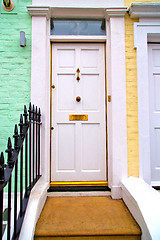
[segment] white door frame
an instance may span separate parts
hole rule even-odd
[[[56,88],[51,90],[51,122],[54,129],[51,133],[51,181],[73,181],[107,181],[107,166],[106,162],[107,158],[106,153],[106,98],[105,49],[105,43],[70,43],[52,43],[52,84],[55,84]],[[83,81],[86,81],[85,76],[91,77],[97,76],[97,85],[92,83],[95,98],[97,92],[99,99],[97,103],[96,109],[91,107],[86,109],[83,100],[85,96],[89,97],[90,89],[91,85],[87,87],[84,96]],[[63,99],[62,95],[58,96],[60,88],[63,88],[68,92],[73,85],[75,92],[70,92],[69,96],[73,97],[70,99],[73,105],[68,105],[71,109],[65,108],[65,102],[63,102],[63,107],[58,110],[58,100]],[[68,64],[69,58],[72,57],[72,61],[70,67],[60,67],[57,54],[60,54],[59,50],[75,49],[75,55],[70,52],[71,57],[68,52],[67,64]],[[68,154],[68,148],[72,146],[72,153],[68,159],[64,154],[66,143],[63,139],[64,137],[64,131],[63,136],[58,134],[59,130],[65,127],[66,132],[69,128],[71,132],[74,131],[78,134],[75,136],[67,134],[67,140],[70,137],[71,142],[66,149],[66,154]],[[99,60],[88,66],[88,61],[93,61],[93,56],[89,58],[87,62],[83,63],[85,59],[81,60],[84,50],[97,50],[94,59]],[[69,121],[69,115],[74,113],[83,114],[87,114],[88,117],[87,121]],[[87,142],[95,137],[94,132],[94,125],[98,131],[96,137],[97,142],[96,145],[99,146],[95,152]],[[92,126],[92,130],[90,130],[89,134],[93,134],[93,138],[91,137],[83,138],[83,134],[81,134],[85,127],[88,128]],[[72,81],[73,76],[76,72],[75,66],[80,68],[80,82]],[[67,76],[68,72],[70,74],[70,78],[65,80],[62,85],[64,85],[67,80],[72,80],[66,83],[65,87],[61,85],[57,88],[59,81],[63,80],[58,78],[62,76]],[[76,103],[74,100],[76,90],[80,91],[79,93],[82,98],[82,103]],[[83,167],[84,162],[84,158],[87,164],[88,159],[85,159],[85,153],[90,152],[91,162],[89,160],[86,171]],[[61,161],[62,166],[66,166],[58,171],[58,163],[59,159],[64,159],[65,156],[65,162]],[[64,146],[58,152],[59,144]],[[87,145],[87,152],[82,148]],[[90,165],[97,167],[92,169]],[[57,156],[62,153],[61,158]],[[57,140],[61,137],[61,142]],[[89,51],[85,51],[86,55]],[[96,165],[92,165],[93,161]],[[62,57],[60,62],[63,62]],[[94,86],[97,86],[95,90]],[[100,100],[101,104],[98,104]],[[71,169],[68,169],[69,165]]]
[[[33,5],[35,2],[38,4],[26,7],[32,17],[32,49],[31,72],[31,100],[36,104],[42,108],[42,134],[41,143],[43,147],[43,150],[41,154],[41,171],[42,175],[46,181],[50,181],[49,177],[50,175],[50,112],[50,61],[50,41],[85,41],[106,42],[107,48],[107,95],[111,95],[111,102],[107,103],[107,110],[108,116],[107,120],[108,132],[108,170],[109,174],[108,178],[109,186],[111,189],[112,198],[121,198],[121,180],[125,177],[127,177],[127,134],[126,111],[126,84],[125,61],[125,27],[124,16],[128,8],[123,6],[120,0],[107,2],[102,0],[98,2],[99,7],[95,8],[93,5],[85,7],[74,6],[75,1],[71,1],[71,6],[66,8],[62,6],[57,7],[51,6],[51,1],[42,1],[33,1]],[[50,23],[49,18],[54,16],[56,12],[59,16],[68,17],[66,16],[91,18],[96,17],[106,18],[107,33],[107,37],[103,37],[71,36],[54,37],[49,35],[50,29]],[[121,3],[121,5],[116,4],[123,7],[115,7],[115,3]]]
[[[158,79],[160,71],[160,67],[157,67],[157,65],[155,65],[153,51],[156,50],[160,51],[160,44],[151,43],[149,45],[148,43],[148,48],[149,76],[149,86],[150,110],[150,138],[151,160],[151,164],[150,162],[151,168],[151,185],[154,186],[160,186],[160,171],[158,162],[159,162],[160,153],[158,149],[159,149],[159,134],[158,136],[160,123],[159,107],[158,102],[159,98],[159,94]]]
[[[159,17],[160,13],[160,4],[135,4],[137,3],[131,5],[130,10],[130,14],[131,18],[140,18],[138,23],[134,23],[134,46],[137,50],[137,74],[138,96],[138,114],[139,136],[139,153],[140,173],[140,177],[145,180],[149,184],[151,184],[151,178],[150,155],[150,132],[149,109],[149,76],[148,71],[149,73],[148,64],[148,42],[160,42],[160,21]]]

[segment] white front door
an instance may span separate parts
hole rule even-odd
[[[106,180],[106,122],[105,99],[105,44],[83,43],[54,43],[52,46],[52,85],[56,86],[52,90],[52,108],[51,125],[53,128],[51,135],[51,181],[99,181]]]
[[[151,156],[151,184],[155,186],[160,184],[160,44],[154,44],[149,45],[149,79],[150,99],[150,136]]]

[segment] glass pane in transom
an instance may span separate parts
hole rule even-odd
[[[80,20],[70,19],[72,20],[67,19],[63,20],[51,18],[51,35],[106,35],[106,28],[105,19],[91,20],[83,20],[85,19]]]

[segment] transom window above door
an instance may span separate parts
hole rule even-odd
[[[92,20],[80,19],[82,20],[70,19],[59,19],[51,18],[51,25],[50,34],[53,35],[106,35],[106,28],[105,19]]]

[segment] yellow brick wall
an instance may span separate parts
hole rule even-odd
[[[124,3],[125,6],[129,6],[133,3],[160,3],[160,0],[125,0]]]
[[[133,176],[138,177],[139,175],[139,149],[138,128],[138,108],[137,87],[137,70],[136,53],[136,49],[134,49],[134,38],[133,34],[134,34],[133,30],[134,22],[138,22],[138,19],[132,19],[130,18],[128,12],[125,17],[125,43],[126,45],[125,49],[126,55],[126,85],[127,117],[127,139],[128,161],[128,176]],[[160,0],[133,0],[125,0],[124,5],[129,7],[132,3],[160,3]]]
[[[129,14],[126,14],[125,21],[125,42],[126,64],[126,90],[127,112],[127,140],[128,162],[128,176],[133,176],[138,177],[139,175],[139,158],[138,127],[138,109],[137,88],[137,70],[136,53],[136,49],[134,49],[133,24],[139,20],[136,20],[130,19]]]

